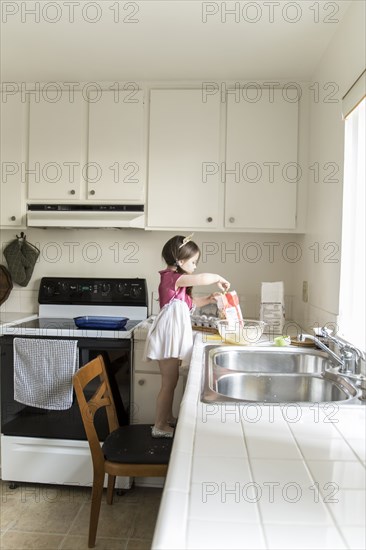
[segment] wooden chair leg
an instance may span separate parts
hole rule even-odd
[[[110,475],[108,475],[107,495],[107,504],[112,505],[113,503],[114,490],[115,486],[116,476]]]
[[[90,516],[89,529],[88,548],[95,548],[96,536],[100,511],[103,489],[104,475],[104,471],[103,474],[98,476],[94,476],[93,483],[91,505]]]

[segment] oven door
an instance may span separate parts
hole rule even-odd
[[[35,408],[24,405],[14,400],[14,368],[13,337],[4,336],[0,338],[1,356],[1,434],[9,436],[16,436],[76,440],[87,440],[75,395],[70,409],[63,411],[57,411]],[[79,365],[82,366],[100,354],[104,357],[115,402],[120,425],[130,424],[131,367],[131,339],[114,339],[80,338],[77,341],[79,352]],[[96,426],[100,440],[103,441],[108,433],[108,427],[106,415],[101,411],[101,415],[96,415]],[[87,392],[90,396],[94,394],[97,384],[95,383],[87,386]],[[72,338],[61,338],[72,340]]]

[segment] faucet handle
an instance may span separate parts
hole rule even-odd
[[[359,363],[356,361],[357,351],[354,347],[346,344],[340,347],[340,351],[339,352],[343,363],[340,368],[340,372],[344,373],[348,372],[349,373],[356,374],[356,365]]]
[[[324,338],[328,338],[331,334],[332,332],[333,331],[325,326],[323,327],[321,327],[318,335],[324,337]]]

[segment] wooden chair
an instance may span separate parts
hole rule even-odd
[[[93,469],[93,482],[88,543],[88,548],[93,548],[95,545],[105,474],[108,474],[107,497],[107,503],[112,504],[116,476],[129,476],[133,477],[144,476],[166,476],[172,444],[172,439],[155,439],[151,437],[151,425],[135,425],[119,426],[114,402],[103,358],[100,355],[78,370],[73,377],[73,384],[77,398],[92,457]],[[106,411],[109,429],[109,434],[101,446],[94,423],[94,417],[97,410],[104,407]],[[89,383],[99,377],[100,384],[92,397],[87,401],[84,390]]]

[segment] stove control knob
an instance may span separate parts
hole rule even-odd
[[[122,294],[128,294],[128,284],[126,283],[119,283],[117,287],[117,291]]]
[[[132,286],[131,291],[131,295],[136,298],[140,297],[142,291],[140,286]]]
[[[46,296],[52,296],[55,292],[55,288],[53,284],[49,283],[50,284],[45,284],[43,287],[44,293],[45,291]]]
[[[103,294],[108,294],[110,290],[110,284],[106,283],[102,283],[101,288]]]
[[[61,292],[67,293],[66,292],[68,291],[69,287],[68,283],[64,282],[60,284],[60,288]]]

